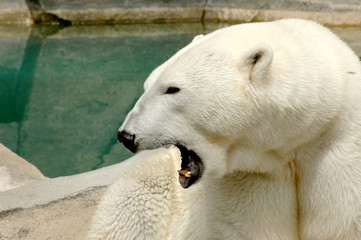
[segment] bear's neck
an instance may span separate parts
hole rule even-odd
[[[295,207],[296,197],[294,166],[287,164],[276,174],[235,172],[218,179],[206,178],[202,180],[204,218],[206,231],[215,239],[297,239],[297,208]],[[227,228],[231,230],[233,231],[227,231]],[[232,233],[236,235],[227,235]]]

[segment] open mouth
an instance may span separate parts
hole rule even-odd
[[[180,184],[183,188],[187,188],[197,181],[201,176],[203,172],[203,165],[201,160],[197,154],[193,151],[189,150],[185,147],[177,144],[176,147],[180,149],[182,161],[181,166],[181,170],[178,170],[179,176],[179,180]]]

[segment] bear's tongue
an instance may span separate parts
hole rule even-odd
[[[202,163],[200,159],[195,152],[187,150],[185,147],[178,145],[177,146],[180,150],[182,158],[181,170],[178,170],[179,176],[179,180],[180,184],[183,188],[187,188],[190,186],[199,179],[202,173],[203,169],[202,170],[203,166]]]

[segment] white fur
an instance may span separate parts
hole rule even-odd
[[[137,224],[137,220],[143,219],[144,209],[149,209],[131,194],[125,195],[140,204],[129,209],[119,202],[124,195],[111,194],[104,199],[101,206],[110,206],[108,211],[113,213],[115,200],[120,211],[110,216],[106,212],[98,213],[95,222],[104,219],[113,222],[92,232],[107,234],[120,231],[133,237],[143,235],[139,239],[316,239],[361,239],[361,68],[357,56],[339,39],[327,29],[316,23],[297,19],[289,19],[265,23],[242,24],[222,29],[196,39],[153,72],[144,84],[145,91],[125,120],[120,129],[135,135],[135,140],[139,149],[151,149],[170,144],[181,143],[198,154],[205,165],[204,175],[195,184],[184,190],[178,185],[176,170],[180,168],[178,149],[173,148],[154,158],[139,166],[139,174],[153,174],[153,168],[158,168],[168,176],[165,180],[149,179],[149,184],[160,183],[165,189],[161,195],[163,210],[156,214],[152,222],[147,221]],[[137,176],[130,185],[128,180],[120,179],[113,187],[123,185],[124,191],[132,192],[142,186],[143,179]],[[164,94],[169,86],[181,88],[177,94]],[[153,193],[145,187],[141,193],[147,199],[152,199]],[[129,211],[140,217],[120,218],[119,214]],[[142,226],[160,229],[158,235],[145,231]],[[118,234],[116,239],[129,239]],[[128,175],[135,170],[130,169]]]

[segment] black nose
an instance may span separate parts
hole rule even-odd
[[[123,143],[124,146],[132,152],[136,152],[137,148],[137,146],[135,144],[135,135],[133,134],[128,133],[128,132],[124,130],[122,131],[118,131],[117,138],[119,142]]]

